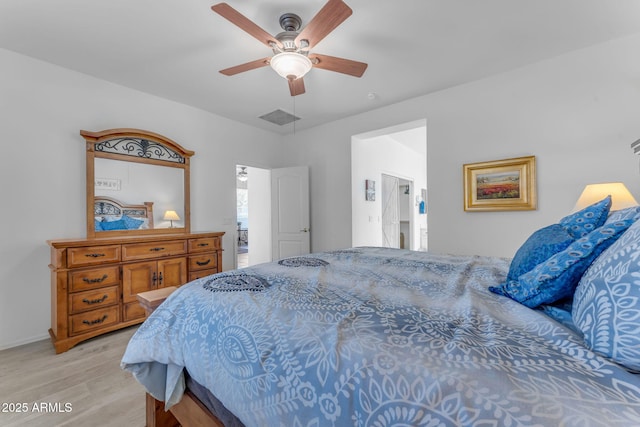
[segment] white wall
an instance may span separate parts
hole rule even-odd
[[[260,164],[269,167],[281,167],[282,140],[280,136],[250,127],[180,104],[159,98],[0,49],[0,117],[2,166],[0,170],[2,208],[0,218],[2,230],[0,274],[0,349],[47,337],[50,324],[50,288],[48,239],[85,237],[85,141],[79,134],[80,129],[95,131],[112,128],[127,127],[145,129],[164,135],[196,153],[191,162],[191,206],[193,231],[226,231],[223,247],[232,249],[235,236],[235,164]],[[234,253],[230,250],[223,253],[224,269],[232,268]]]
[[[297,133],[286,138],[292,163],[309,164],[312,181],[312,251],[351,246],[351,188],[343,184],[350,181],[350,137],[370,130],[426,118],[428,133],[428,167],[429,250],[436,252],[511,256],[528,235],[537,228],[555,222],[571,210],[586,183],[623,180],[637,199],[640,195],[638,157],[633,155],[629,145],[640,136],[640,34],[574,52],[472,83],[413,99]],[[462,167],[464,163],[501,159],[534,154],[537,158],[538,210],[522,212],[463,212]]]

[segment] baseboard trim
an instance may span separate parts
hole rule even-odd
[[[5,350],[16,347],[47,339],[50,339],[48,332],[47,334],[40,335],[34,336],[9,343],[4,343],[0,344],[0,351]]]

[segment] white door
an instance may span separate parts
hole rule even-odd
[[[400,226],[399,219],[398,194],[399,178],[382,174],[382,189],[381,193],[382,201],[382,247],[400,248]]]
[[[309,189],[309,171],[307,166],[276,169],[271,170],[272,216],[273,260],[278,260],[283,258],[310,253]]]

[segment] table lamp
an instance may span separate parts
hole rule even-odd
[[[164,215],[163,219],[165,220],[169,220],[171,223],[170,228],[174,228],[173,223],[174,220],[179,222],[180,218],[175,210],[167,210]]]
[[[626,187],[622,182],[612,182],[608,183],[590,184],[586,186],[575,205],[572,212],[576,212],[603,199],[608,195],[611,195],[612,199],[612,203],[610,211],[614,211],[638,205],[638,203]]]

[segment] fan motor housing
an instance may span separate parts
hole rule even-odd
[[[296,32],[301,28],[302,19],[298,15],[291,13],[286,13],[281,15],[279,21],[281,27],[284,31],[289,32]]]
[[[275,37],[283,46],[282,50],[274,49],[274,53],[278,53],[282,51],[294,51],[299,50],[295,43],[295,40],[298,35],[298,32],[292,31],[285,31],[276,35]]]

